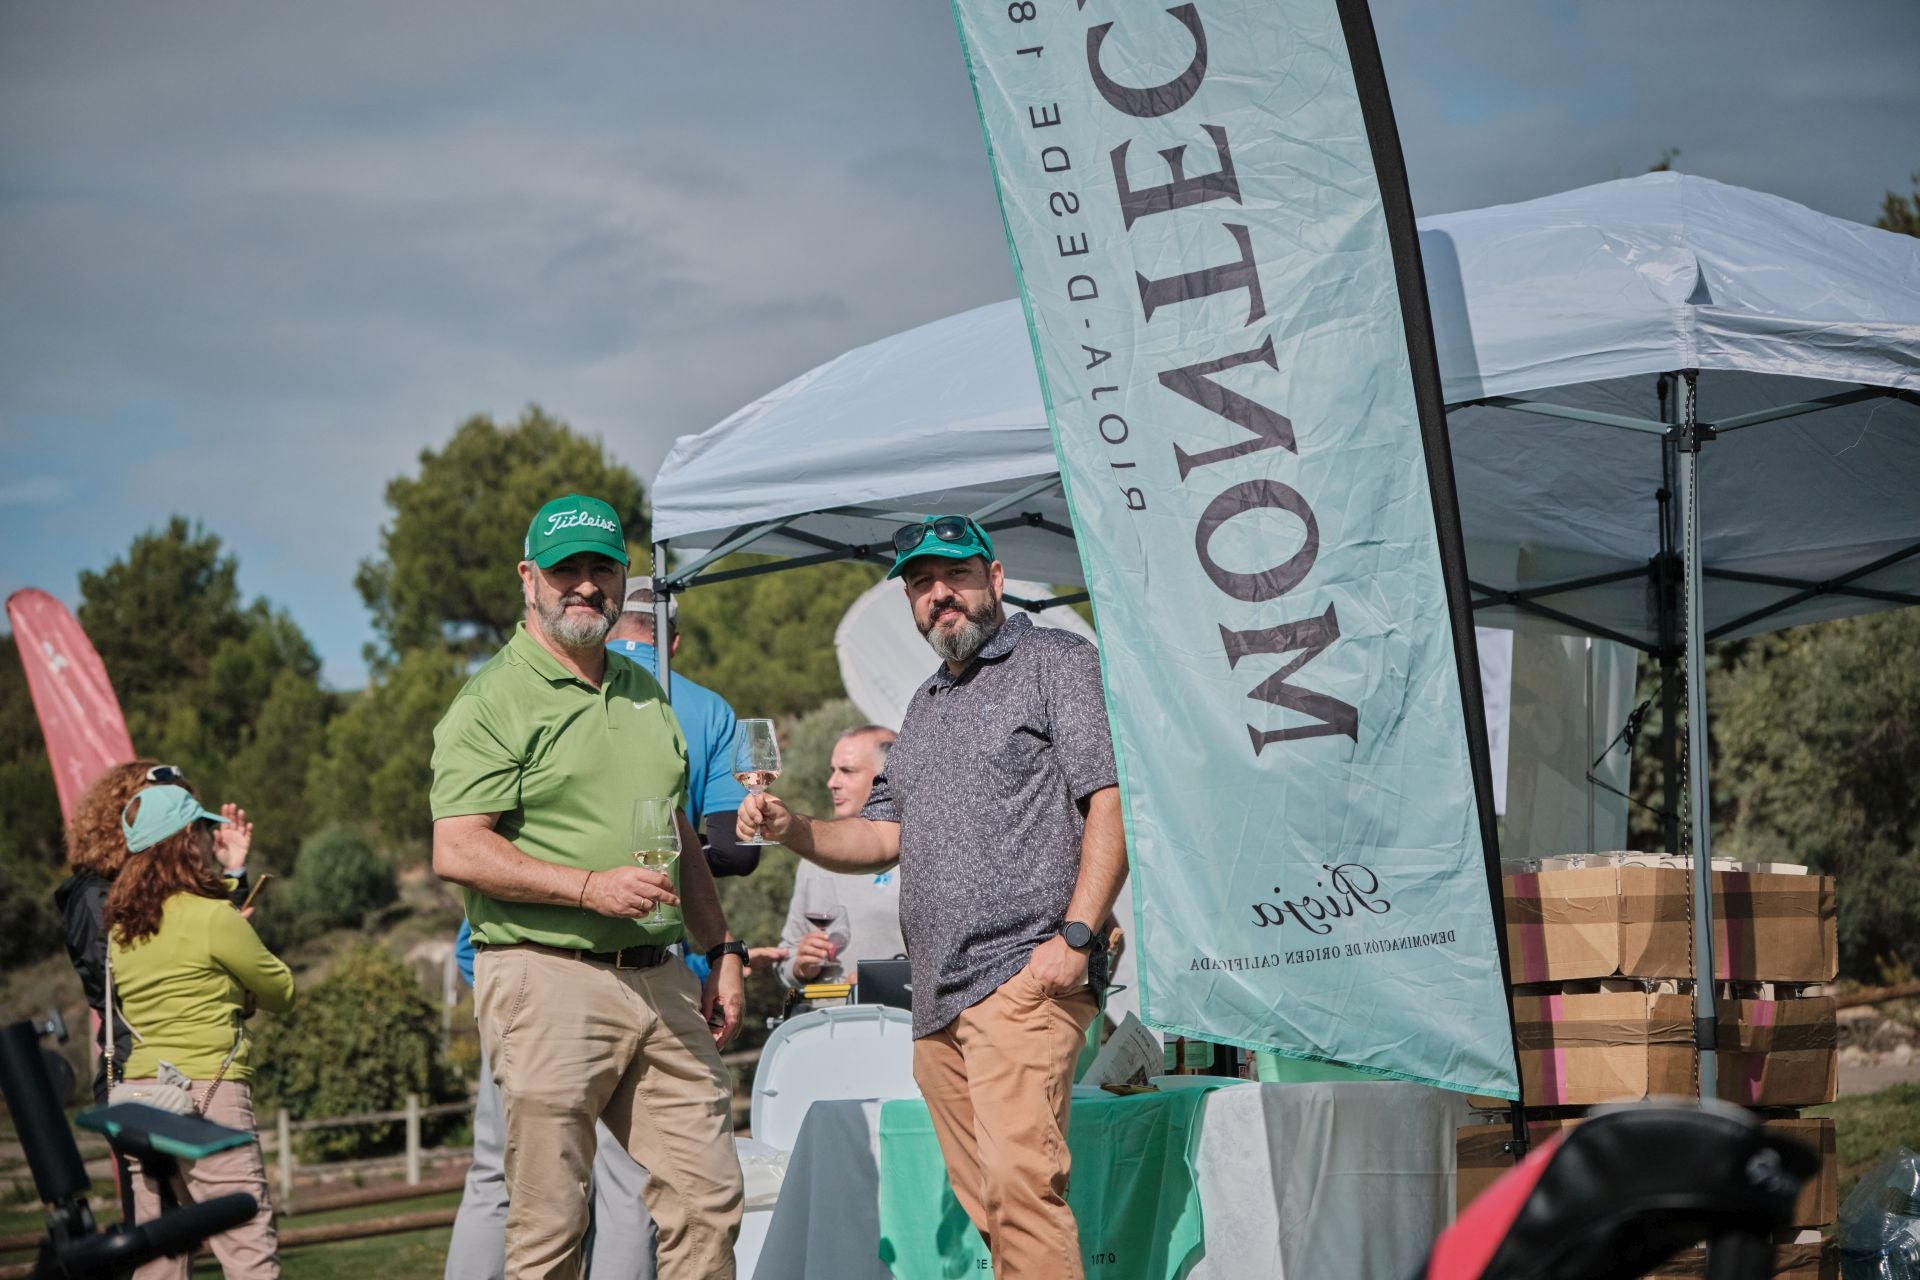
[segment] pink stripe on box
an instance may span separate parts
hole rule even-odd
[[[1755,1105],[1761,1094],[1764,1073],[1768,1055],[1760,1052],[1746,1053],[1742,1080],[1743,1094],[1734,1100],[1744,1105]],[[1749,1024],[1756,1027],[1770,1027],[1775,1024],[1778,1011],[1777,1001],[1752,1001],[1746,1003],[1749,1013]]]
[[[1566,1067],[1566,1049],[1554,1048],[1542,1054],[1542,1105],[1556,1105],[1564,1102]]]

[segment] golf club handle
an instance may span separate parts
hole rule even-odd
[[[185,1253],[207,1238],[253,1218],[259,1207],[254,1197],[242,1192],[182,1206],[150,1221],[75,1240],[59,1252],[58,1262],[64,1275],[75,1277],[117,1274],[159,1257]]]

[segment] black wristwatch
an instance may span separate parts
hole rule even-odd
[[[1077,951],[1086,951],[1091,948],[1094,938],[1092,929],[1084,923],[1077,921],[1068,921],[1060,931],[1060,935],[1069,947]]]
[[[740,958],[744,967],[748,964],[749,954],[747,946],[742,941],[732,940],[720,944],[708,950],[704,955],[711,969],[717,967],[721,959],[730,954]]]

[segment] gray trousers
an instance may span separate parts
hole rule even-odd
[[[508,1198],[504,1169],[504,1109],[499,1089],[483,1051],[473,1129],[474,1151],[446,1260],[445,1280],[504,1280],[505,1244]],[[592,1280],[655,1280],[656,1229],[641,1196],[648,1176],[604,1126],[599,1124],[593,1179],[593,1203],[587,1271]]]

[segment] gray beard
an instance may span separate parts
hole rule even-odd
[[[618,608],[610,601],[603,601],[592,618],[577,618],[569,615],[564,598],[551,607],[535,606],[543,632],[562,647],[571,650],[587,650],[601,644],[619,617]]]
[[[982,606],[980,610],[967,613],[965,625],[951,632],[938,629],[932,624],[923,630],[922,634],[936,654],[948,663],[963,664],[971,661],[999,630],[1002,623],[996,616],[999,602],[995,601]]]

